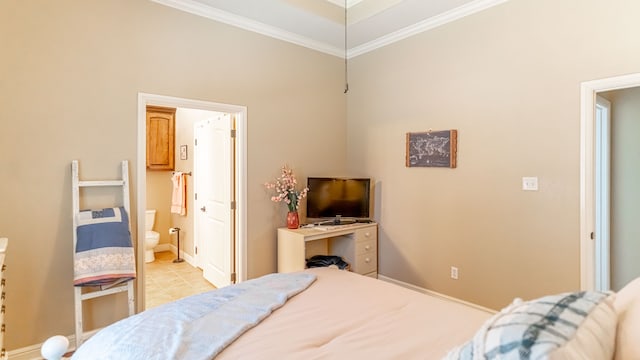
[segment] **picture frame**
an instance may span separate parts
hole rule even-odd
[[[417,132],[410,132],[406,133],[406,154],[405,163],[406,167],[435,167],[456,168],[457,164],[457,130],[453,129],[452,130]]]
[[[187,160],[188,158],[188,146],[186,145],[181,145],[180,148],[180,159],[183,160]]]

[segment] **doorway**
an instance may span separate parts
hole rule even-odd
[[[233,161],[234,176],[232,185],[235,190],[235,209],[233,219],[234,246],[236,250],[229,262],[234,267],[233,271],[236,275],[236,281],[240,282],[246,279],[246,195],[247,191],[246,180],[246,157],[247,153],[246,134],[246,107],[240,106],[150,94],[138,93],[138,142],[137,151],[138,155],[137,174],[138,181],[136,186],[137,196],[137,239],[144,239],[145,235],[144,219],[147,201],[146,196],[147,176],[146,169],[146,106],[151,105],[200,110],[230,114],[235,120],[235,148],[236,155]],[[139,279],[144,279],[144,241],[137,241],[137,267]],[[145,307],[145,281],[138,281],[136,290],[137,302],[136,309],[141,312]]]
[[[597,139],[602,133],[598,128],[597,116],[602,113],[598,113],[597,97],[598,93],[614,90],[626,89],[640,86],[640,73],[604,79],[585,82],[581,84],[581,164],[580,187],[580,246],[581,286],[582,290],[608,290],[608,281],[602,279],[609,276],[608,254],[603,254],[602,249],[609,249],[608,239],[603,239],[601,234],[597,240],[598,232],[601,228],[597,221],[602,218],[601,202],[597,201],[598,192],[598,184],[602,183],[598,177],[599,166],[597,159]],[[607,259],[603,260],[606,255]]]

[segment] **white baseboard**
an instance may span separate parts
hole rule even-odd
[[[41,355],[40,351],[42,344],[36,344],[38,345],[33,345],[19,349],[13,350],[7,352],[7,358],[10,360],[29,360],[42,359],[42,355]]]
[[[183,251],[180,252],[180,257],[186,261],[186,262],[195,267],[195,265],[194,258],[190,255],[186,253]],[[170,250],[173,254],[177,254],[177,249],[175,245],[171,244],[170,243],[170,247],[169,252]]]
[[[9,360],[42,360],[41,349],[42,343],[41,343],[14,350],[8,351],[7,354]],[[178,253],[175,245],[166,243],[157,245],[154,249],[154,252],[170,251],[174,254]],[[186,262],[195,267],[195,263],[194,258],[190,255],[181,250],[181,256]],[[69,339],[69,351],[75,350],[75,335],[70,335],[66,337]],[[86,340],[88,338],[101,329],[85,332],[84,336]]]
[[[445,299],[463,304],[491,314],[496,314],[498,311],[491,309],[469,302],[453,297],[430,290],[391,278],[378,274],[378,279],[404,287],[421,293]]]
[[[177,254],[177,249],[175,245],[167,243],[163,244],[160,244],[155,247],[154,248],[154,252],[160,252],[169,251],[173,253],[173,254]],[[180,254],[180,257],[184,259],[186,262],[195,267],[195,261],[193,257],[182,250]]]
[[[12,350],[7,352],[7,360],[42,360],[41,349],[43,343],[41,343],[14,350]],[[75,335],[66,336],[69,341],[69,347],[67,350],[67,352],[75,350]],[[84,338],[87,339],[93,335],[101,329],[96,329],[84,333]]]
[[[160,244],[154,247],[154,253],[159,252],[171,251],[171,250],[168,243],[163,243],[165,244]]]

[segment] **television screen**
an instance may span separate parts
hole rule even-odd
[[[340,217],[359,219],[368,219],[370,216],[369,212],[370,208],[370,179],[364,178],[331,178],[309,177],[307,183],[309,190],[307,197],[306,214],[308,219],[324,219]]]

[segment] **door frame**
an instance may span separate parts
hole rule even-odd
[[[137,213],[137,240],[145,238],[146,182],[146,105],[154,105],[181,108],[188,108],[227,113],[236,116],[236,131],[235,146],[236,152],[234,161],[235,171],[236,206],[235,213],[235,261],[236,282],[246,281],[247,271],[247,123],[247,110],[246,106],[227,104],[145,93],[138,93],[138,114],[137,165],[136,169],[137,177],[136,195]],[[144,279],[144,241],[137,241],[137,273],[140,279]],[[138,312],[144,310],[145,298],[145,281],[137,281],[136,297],[137,301],[136,308]]]
[[[596,264],[596,245],[590,234],[595,232],[595,149],[595,136],[596,132],[595,115],[595,109],[597,93],[606,91],[622,89],[640,86],[640,73],[619,76],[589,81],[581,83],[581,108],[580,113],[581,126],[580,135],[581,139],[580,158],[580,285],[582,290],[595,290]]]
[[[604,291],[610,290],[610,212],[611,208],[610,193],[611,186],[610,181],[611,173],[611,103],[600,95],[596,95],[595,114],[595,158],[594,162],[595,166],[594,180],[595,190],[595,200],[594,204],[595,218],[595,224],[594,228],[595,236],[594,243],[595,241],[595,290]],[[600,121],[598,121],[599,108],[601,114]]]

